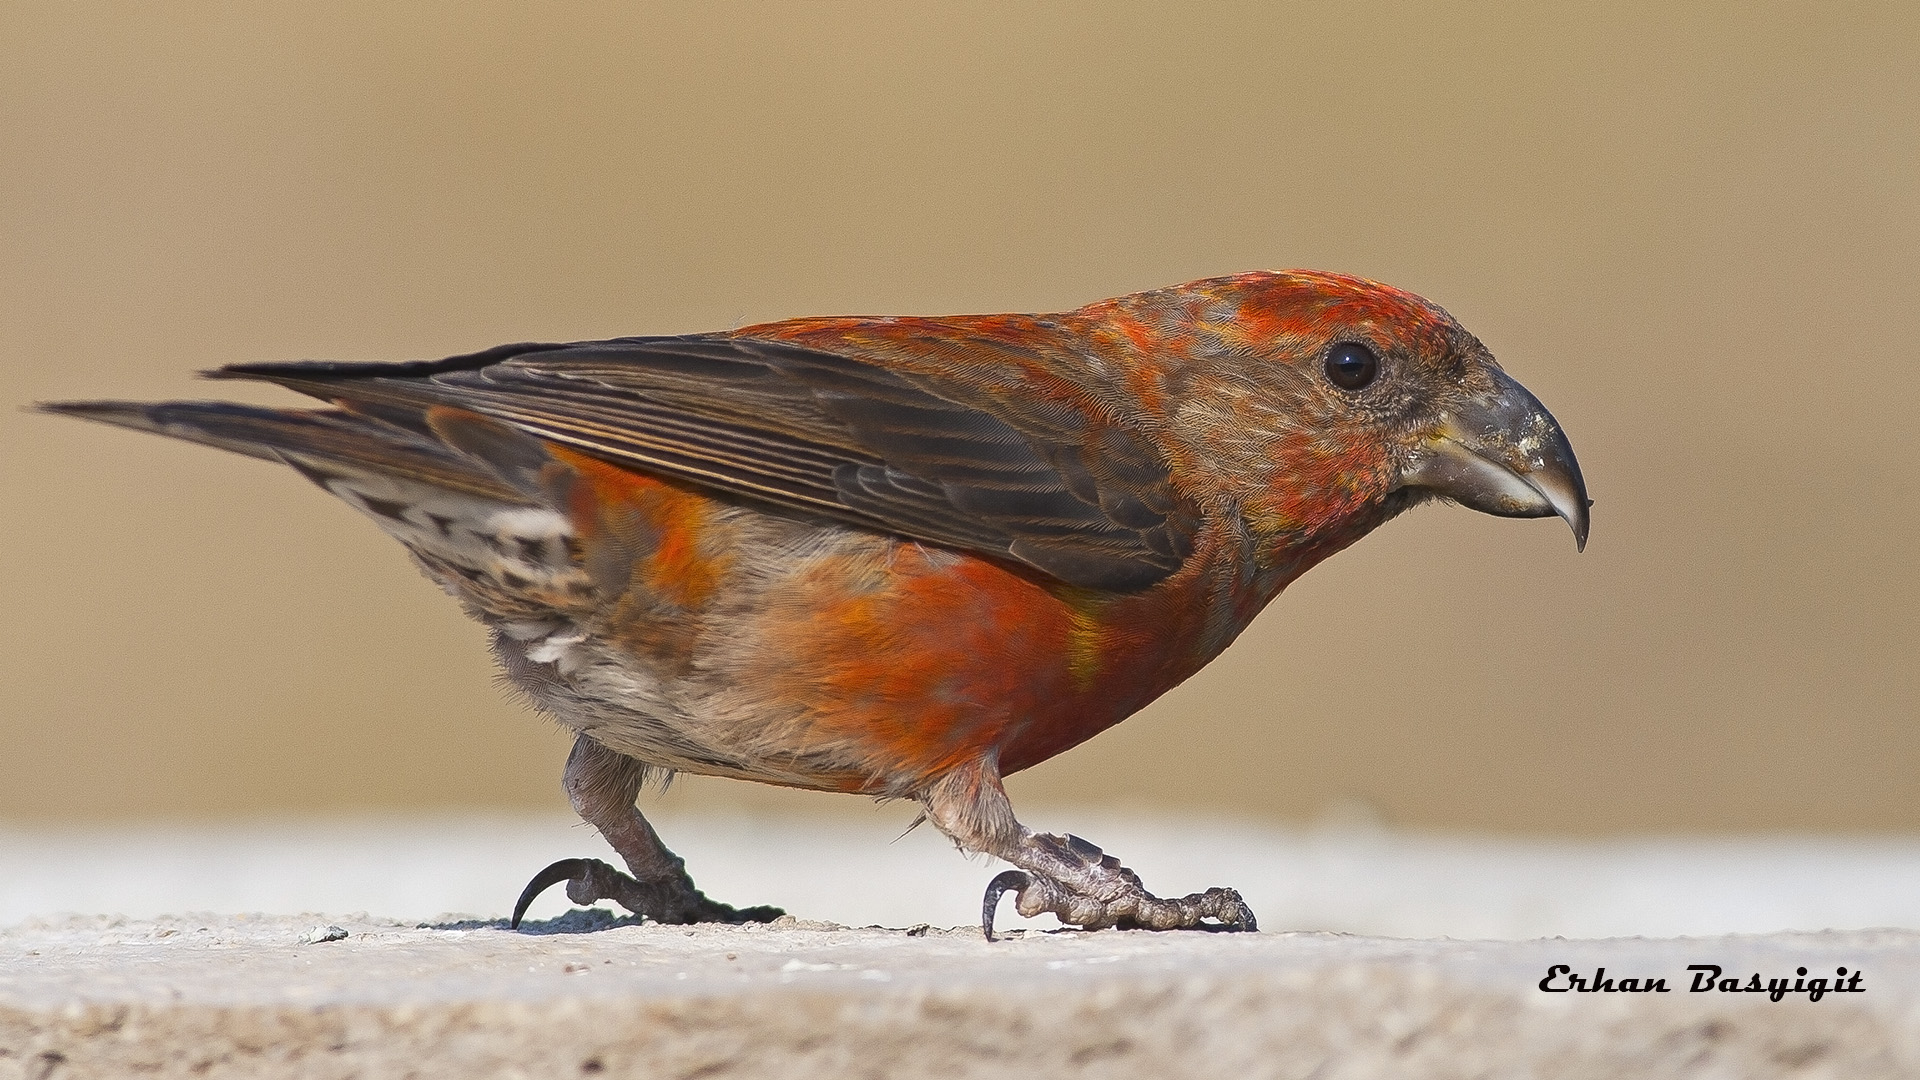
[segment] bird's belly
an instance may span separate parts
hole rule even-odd
[[[1191,593],[1205,577],[1194,565],[1144,593],[1129,596],[1070,590],[997,562],[847,526],[770,513],[632,473],[584,469],[593,496],[572,513],[571,549],[597,590],[592,601],[531,619],[521,607],[490,617],[470,585],[459,591],[492,627],[506,675],[550,715],[616,751],[664,768],[830,790],[906,795],[956,766],[992,757],[1008,772],[1039,762],[1111,726],[1199,667],[1229,639],[1206,626],[1208,604]]]
[[[517,638],[496,626],[498,648],[509,676],[552,715],[617,751],[665,768],[826,790],[905,795],[957,765],[998,754],[1010,771],[1044,759],[1114,724],[1198,665],[1168,676],[1170,639],[1104,623],[1096,605],[1077,604],[1020,573],[981,559],[849,528],[798,523],[736,508],[708,523],[727,537],[717,575],[696,605],[677,605],[644,584],[646,569],[637,565],[631,592],[606,618],[554,623],[550,630]]]
[[[1127,714],[1103,699],[1097,625],[1034,580],[984,560],[888,539],[862,537],[862,544],[794,572],[764,607],[745,618],[740,641],[752,644],[727,656],[733,684],[770,702],[769,712],[791,717],[780,729],[785,751],[833,763],[859,791],[906,792],[960,764],[995,754],[1030,728],[1093,724],[1097,731]]]

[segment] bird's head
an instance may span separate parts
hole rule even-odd
[[[1362,279],[1318,271],[1243,274],[1181,288],[1182,324],[1201,328],[1181,352],[1196,362],[1182,377],[1192,392],[1170,395],[1171,426],[1199,434],[1192,461],[1213,472],[1213,490],[1232,490],[1254,537],[1288,547],[1337,548],[1418,501],[1438,497],[1499,517],[1563,517],[1582,549],[1588,533],[1590,504],[1574,453],[1556,420],[1534,396],[1499,367],[1488,350],[1443,310],[1418,296]]]

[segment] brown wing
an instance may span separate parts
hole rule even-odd
[[[1116,590],[1143,588],[1170,573],[1190,552],[1191,518],[1176,505],[1165,462],[1138,434],[1058,403],[961,404],[964,391],[926,375],[902,374],[852,356],[745,338],[695,336],[621,339],[563,345],[514,345],[437,362],[410,364],[297,363],[232,366],[209,374],[274,382],[397,425],[424,431],[423,411],[437,405],[467,409],[617,464],[686,480],[719,491],[946,546],[1019,560],[1070,584]]]

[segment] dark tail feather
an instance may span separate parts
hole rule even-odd
[[[327,474],[343,467],[350,472],[380,474],[414,480],[439,488],[509,503],[524,503],[527,497],[479,462],[428,435],[342,410],[287,410],[214,402],[156,402],[46,402],[35,406],[39,411],[88,419],[177,438],[294,466],[311,476],[317,470]]]
[[[324,385],[375,378],[420,378],[448,372],[475,370],[518,357],[537,353],[574,349],[603,343],[547,343],[530,342],[500,345],[479,352],[429,361],[319,361],[313,360],[231,364],[200,372],[204,378],[266,381],[325,397]]]

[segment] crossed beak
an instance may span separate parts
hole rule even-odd
[[[1481,512],[1503,517],[1561,516],[1573,531],[1578,549],[1584,549],[1589,529],[1589,500],[1574,453],[1556,420],[1530,392],[1502,371],[1492,368],[1493,390],[1446,414],[1412,451],[1397,486],[1422,488]]]

